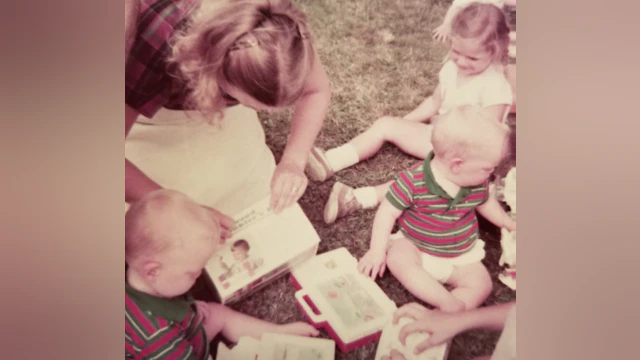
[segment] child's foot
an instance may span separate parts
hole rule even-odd
[[[363,208],[354,195],[354,189],[340,182],[336,182],[333,186],[327,202],[324,209],[324,220],[326,224],[330,224],[334,222],[338,219],[362,209]]]
[[[279,326],[279,332],[283,334],[302,336],[309,337],[313,336],[317,336],[320,334],[318,330],[310,324],[303,322],[293,322],[295,323],[284,324]]]
[[[326,155],[325,151],[317,147],[313,147],[311,151],[306,169],[307,176],[313,181],[322,182],[328,179],[334,175],[334,172],[329,163]]]

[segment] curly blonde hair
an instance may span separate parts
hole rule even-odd
[[[478,39],[493,55],[494,61],[506,65],[508,64],[509,28],[506,17],[503,10],[492,4],[475,2],[470,4],[458,12],[452,21],[451,30],[451,35],[466,39]]]
[[[199,110],[207,116],[218,115],[227,104],[220,86],[232,86],[244,92],[259,102],[268,106],[277,107],[292,105],[301,94],[315,57],[304,13],[294,7],[289,0],[228,0],[213,2],[204,1],[199,8],[195,9],[184,31],[175,35],[172,42],[172,54],[169,61],[175,64],[181,78],[186,84],[190,92],[186,106]]]

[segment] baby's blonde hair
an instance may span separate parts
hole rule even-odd
[[[510,130],[507,125],[494,120],[485,115],[480,106],[466,105],[454,109],[449,112],[434,119],[431,140],[435,155],[445,160],[450,160],[456,157],[467,159],[472,156],[499,156],[502,160],[508,153],[509,136]]]
[[[451,29],[451,35],[459,37],[463,39],[478,39],[486,49],[492,53],[494,62],[498,62],[504,65],[508,65],[509,28],[505,14],[501,9],[492,4],[474,2],[461,9],[452,20]]]
[[[210,226],[213,234],[219,230],[217,225],[205,209],[180,192],[172,190],[158,190],[148,194],[140,200],[132,204],[125,215],[125,260],[129,263],[143,256],[151,257],[184,245],[184,239],[176,238],[171,232],[165,229],[186,224],[191,224],[195,221]]]
[[[289,0],[236,0],[210,3],[205,1],[192,17],[185,31],[174,37],[170,62],[176,65],[180,77],[185,80],[190,91],[188,104],[206,115],[219,115],[220,110],[226,105],[219,85],[230,85],[246,93],[259,102],[268,106],[276,107],[292,105],[302,93],[304,84],[313,64],[315,55],[304,13],[294,7]]]

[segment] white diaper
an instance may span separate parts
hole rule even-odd
[[[445,283],[449,278],[453,272],[454,268],[472,264],[482,261],[486,255],[484,248],[485,244],[483,240],[477,239],[471,249],[467,252],[459,256],[451,258],[440,257],[421,252],[422,262],[422,268],[426,271],[440,283]],[[390,244],[395,240],[404,238],[404,235],[400,232],[390,235]]]

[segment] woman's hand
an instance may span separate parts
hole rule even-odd
[[[446,313],[434,310],[430,310],[423,306],[416,303],[410,303],[399,308],[394,314],[392,323],[397,324],[400,318],[407,317],[416,320],[400,328],[399,341],[405,346],[407,336],[413,333],[425,333],[430,334],[428,338],[416,346],[415,350],[415,354],[419,354],[431,347],[439,345],[447,341],[464,330],[464,321],[462,320],[464,316],[457,313]]]
[[[275,214],[288,207],[299,199],[304,193],[308,184],[308,180],[304,172],[304,167],[297,164],[291,161],[286,160],[282,160],[277,166],[272,178],[271,187],[271,206]]]

